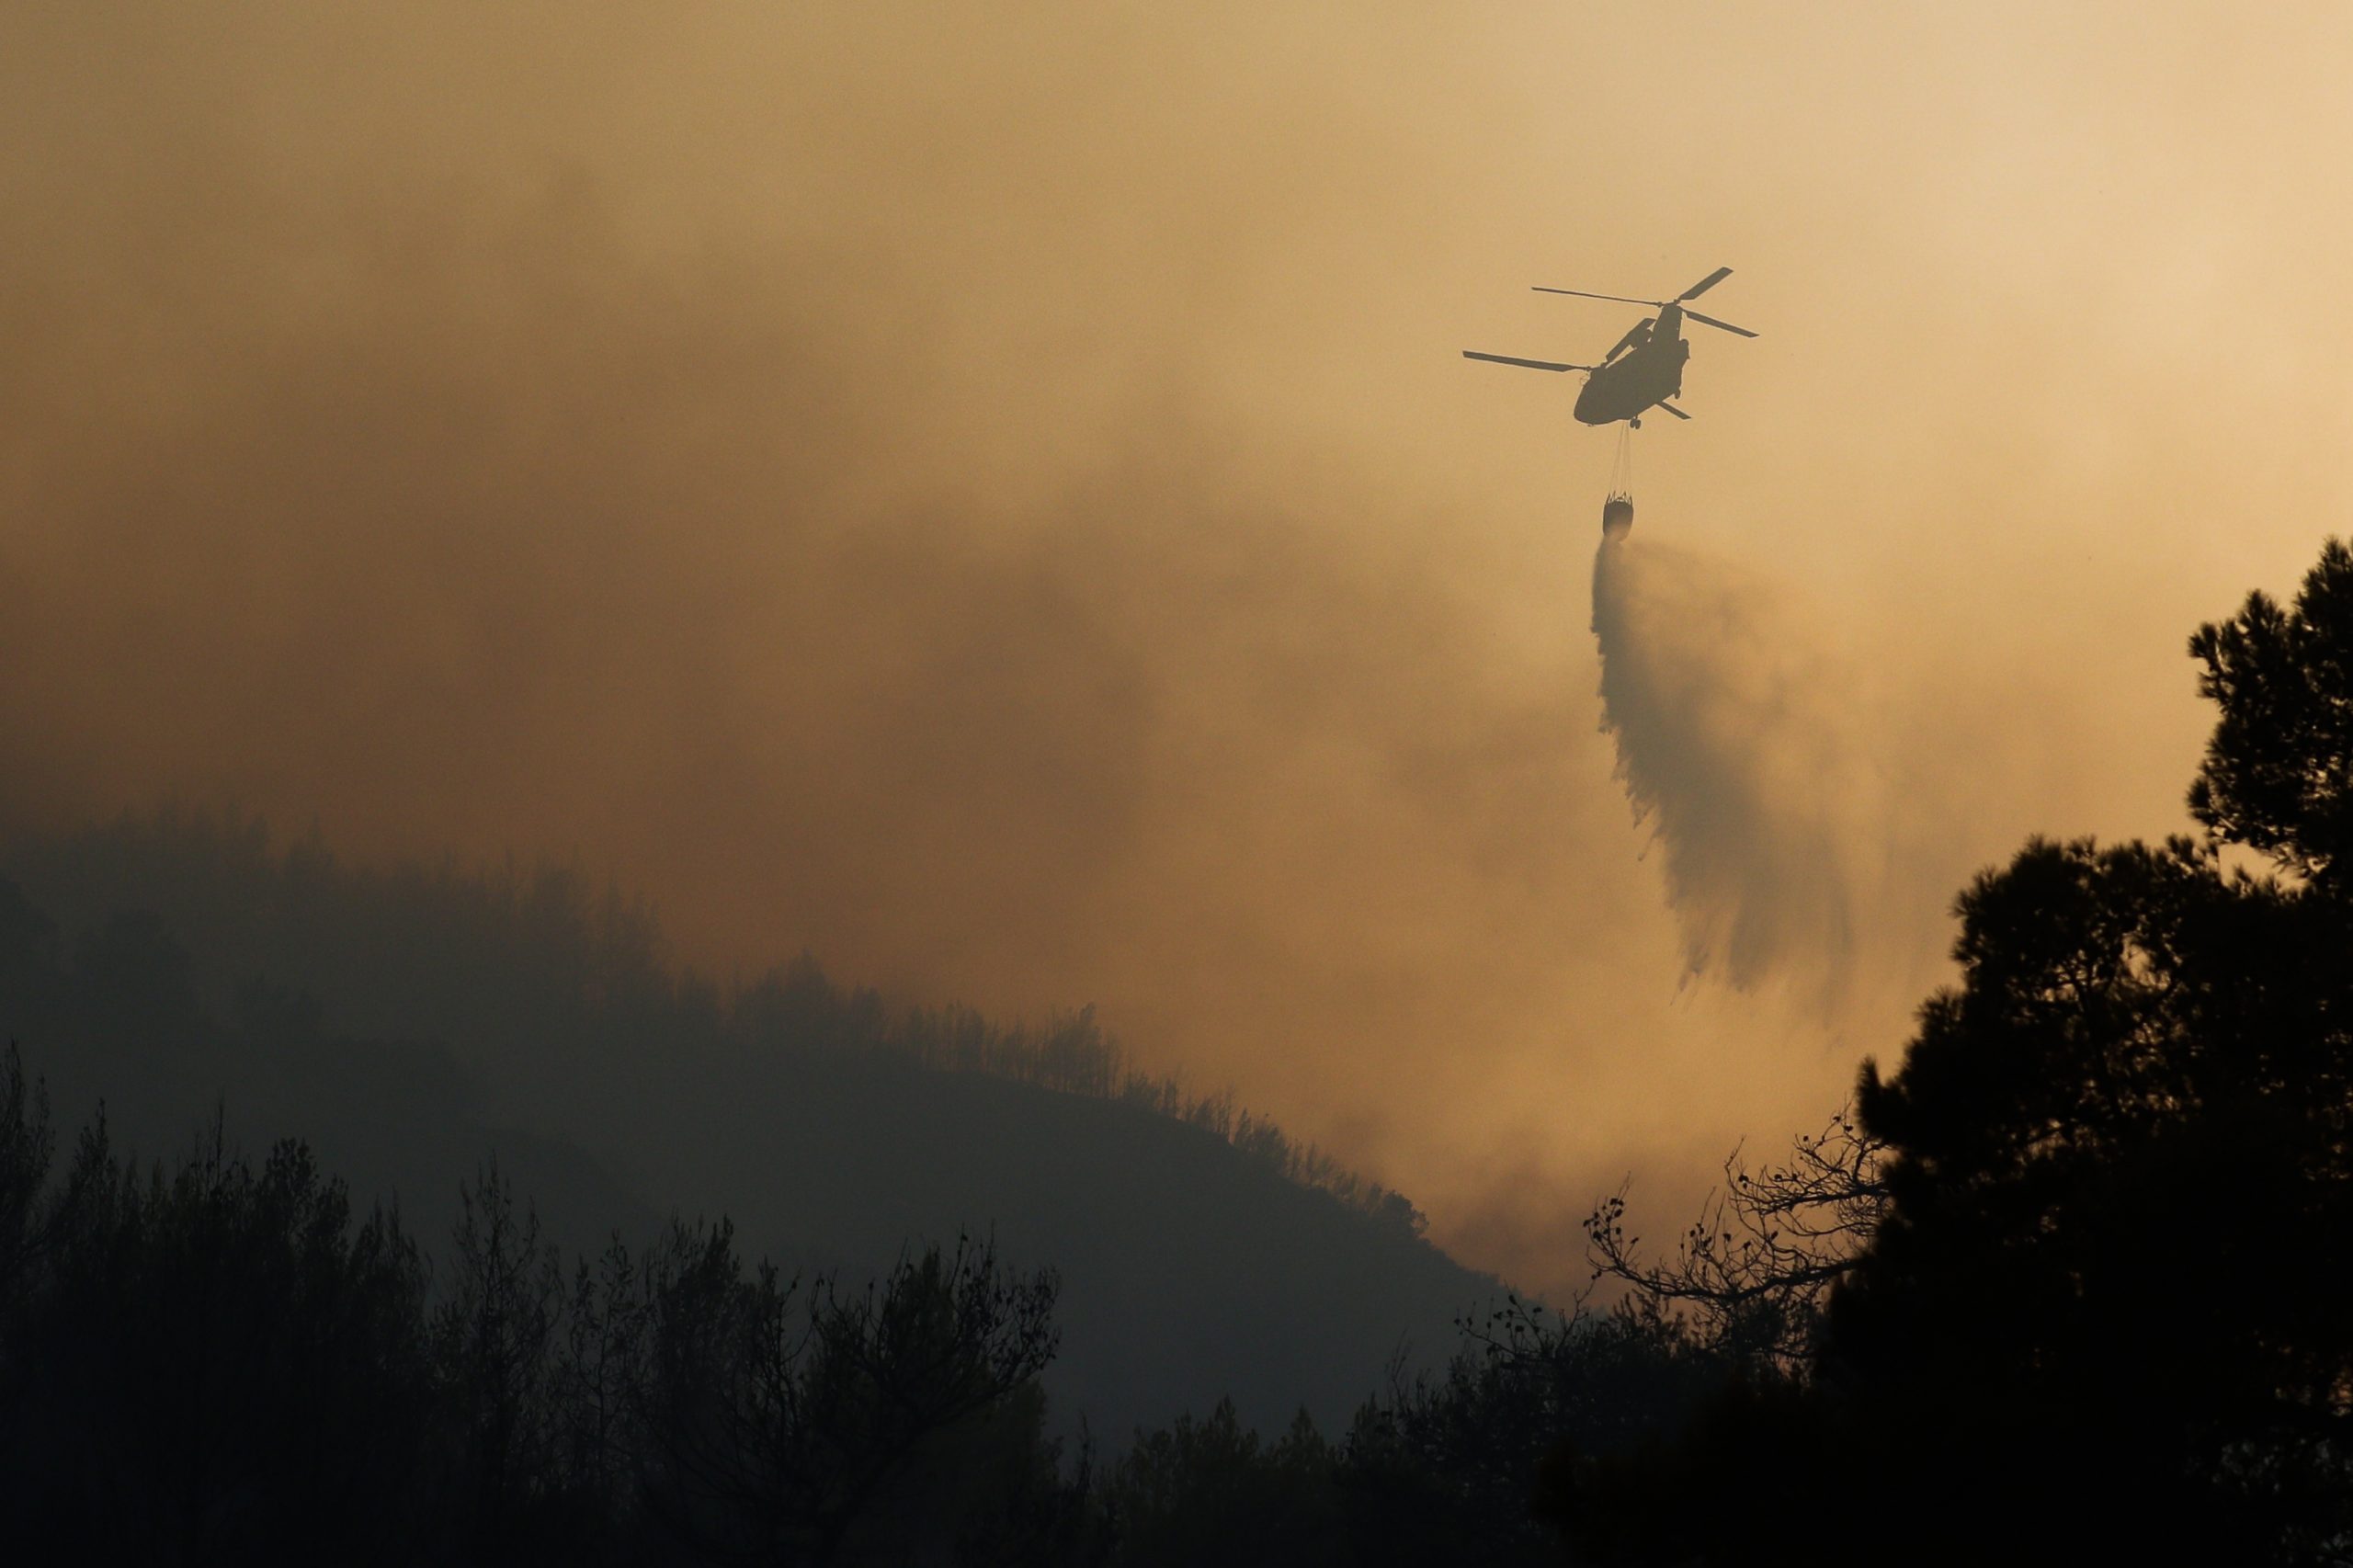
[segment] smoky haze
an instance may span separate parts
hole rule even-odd
[[[991,314],[1024,313],[1051,278],[987,285],[977,328],[926,319],[941,293],[835,252],[870,190],[804,196],[800,243],[738,225],[684,246],[647,222],[626,168],[306,147],[290,121],[191,92],[208,75],[242,79],[240,47],[349,72],[358,40],[258,24],[226,37],[100,40],[61,25],[45,43],[98,102],[51,106],[41,246],[16,252],[7,608],[21,653],[0,679],[11,814],[47,824],[173,798],[231,802],[359,852],[580,863],[654,893],[683,957],[725,969],[813,950],[844,973],[920,999],[1037,1012],[1091,1000],[1150,1059],[1305,1108],[1347,1153],[1386,1164],[1378,1126],[1438,1055],[1518,1034],[1511,1026],[1553,955],[1592,916],[1554,893],[1572,873],[1561,841],[1529,824],[1574,819],[1586,696],[1566,668],[1496,666],[1474,595],[1454,560],[1465,527],[1302,443],[1281,453],[1221,426],[1181,388],[1131,388],[1091,419],[1055,405],[1100,368],[939,340],[992,329]],[[430,126],[425,83],[382,64],[360,76]],[[1023,417],[975,437],[971,380],[986,377]],[[141,53],[177,43],[199,63],[185,77]]]
[[[1218,1084],[1425,1204],[1438,1240],[1529,1281],[1575,1278],[1574,1214],[1628,1171],[1705,1170],[1733,1137],[1811,1123],[1934,973],[1944,900],[2019,829],[2176,806],[2015,733],[2009,700],[2060,642],[2039,534],[1902,551],[1844,517],[1792,526],[1821,410],[1765,378],[1853,388],[1891,380],[1892,271],[1852,211],[1946,235],[1973,216],[1889,165],[1921,144],[1854,131],[1915,111],[1865,65],[1938,52],[1893,21],[1743,88],[1777,8],[1699,33],[1660,79],[1653,19],[1562,22],[1555,8],[1366,18],[1356,7],[1210,6],[1176,18],[1051,6],[1014,18],[908,5],[675,17],[555,6],[20,7],[0,22],[0,174],[13,235],[0,260],[0,807],[41,826],[180,799],[234,805],[362,857],[556,859],[648,893],[683,959],[725,971],[810,949],[843,978],[1029,1017],[1089,1002],[1144,1063]],[[1668,581],[1754,660],[1695,664],[1667,644],[1597,670],[1579,578],[1598,486],[1565,481],[1560,388],[1454,380],[1462,346],[1563,354],[1622,329],[1616,317],[1496,313],[1523,284],[1670,289],[1725,261],[1782,359],[1703,344],[1683,447],[1759,492],[1644,497],[1640,559],[1673,517],[1792,541],[1776,566],[1848,631],[1973,653],[1878,659],[1875,679],[1927,672],[1940,723],[1901,703],[1850,710],[1803,672],[1829,628],[1790,619],[1773,576]],[[1977,516],[1984,472],[2038,472],[1988,413],[1954,457],[1941,425],[1895,405],[1890,433],[1851,459],[1865,504],[1890,508],[1893,472]],[[1870,799],[1804,792],[1808,774],[1919,778],[1973,770],[1936,854],[1910,856]],[[2129,574],[2069,613],[2151,619],[2165,744],[2198,733],[2177,642],[2194,615]],[[1784,119],[1825,93],[1842,107],[1835,159],[1727,129],[1713,102]],[[1918,320],[1947,376],[2008,387],[2014,366],[1969,362],[1977,321]],[[1732,979],[1813,992],[1798,1011],[1676,985],[1699,955]],[[1958,630],[1938,596],[2000,582],[2018,608]],[[1750,758],[1743,736],[1786,696],[1816,714]],[[1647,861],[1612,774],[1620,765],[1661,837]],[[1863,917],[1910,933],[1883,963],[1852,948]],[[1798,278],[1862,324],[1802,314]],[[1700,119],[1631,146],[1672,100]],[[1688,698],[1710,730],[1661,729]]]

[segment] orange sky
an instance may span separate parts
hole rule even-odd
[[[1961,879],[2029,833],[2171,831],[2205,726],[2182,642],[2253,586],[2289,589],[2353,501],[2353,300],[2337,284],[2353,230],[2353,13],[2336,6],[173,6],[18,5],[0,17],[0,593],[7,810],[58,821],[169,797],[237,803],[356,852],[556,856],[649,891],[688,959],[728,969],[810,948],[842,974],[1014,1012],[1092,1001],[1143,1061],[1217,1083],[1418,1199],[1467,1261],[1554,1283],[1574,1277],[1574,1218],[1632,1168],[1664,1201],[1746,1134],[1766,1144],[1835,1103],[1862,1052],[1893,1053],[1946,940],[1938,915]],[[1460,360],[1463,347],[1575,359],[1606,348],[1632,313],[1528,292],[1529,283],[1662,294],[1733,265],[1709,308],[1764,336],[1698,334],[1681,425],[1638,437],[1639,525],[1663,614],[1660,653],[1764,800],[1852,897],[1857,937],[1835,951],[1794,942],[1751,990],[1686,974],[1686,937],[1600,734],[1589,574],[1610,437],[1567,420],[1573,383]]]

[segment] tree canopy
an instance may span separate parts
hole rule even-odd
[[[1841,1525],[1898,1561],[2345,1562],[2353,1550],[2353,551],[2331,540],[2290,608],[2259,593],[2188,642],[2218,718],[2188,804],[2204,836],[2114,844],[2035,839],[1959,896],[1958,983],[1932,995],[1895,1070],[1863,1064],[1855,1107],[1875,1200],[1839,1253],[1799,1257],[1835,1278],[1795,1363],[1751,1365],[1677,1439],[1551,1500],[1585,1547],[1608,1561],[1677,1551],[1699,1561],[1794,1561],[1820,1551],[1824,1516],[1793,1501],[1828,1483]],[[1612,1240],[1605,1205],[1597,1261],[1662,1298],[1688,1286],[1706,1321],[1751,1295],[1796,1301],[1768,1255],[1734,1254],[1739,1269],[1632,1266]],[[1704,1510],[1655,1506],[1697,1489],[1711,1497]]]
[[[2258,591],[2250,595],[2237,618],[2200,628],[2190,640],[2190,653],[2203,665],[2199,691],[2219,706],[2218,720],[2188,801],[2192,813],[2216,841],[2247,845],[2300,877],[2317,878],[2343,866],[2353,842],[2353,549],[2331,539],[2289,608]]]

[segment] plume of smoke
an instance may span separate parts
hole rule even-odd
[[[1744,989],[1779,977],[1832,1005],[1845,991],[1875,883],[1865,846],[1887,843],[1885,800],[1854,723],[1853,685],[1817,629],[1767,582],[1689,549],[1606,540],[1594,561],[1593,622],[1602,663],[1603,728],[1616,738],[1618,778],[1663,858],[1667,893],[1680,926],[1689,975],[1715,974]]]
[[[605,9],[594,27],[550,6],[82,3],[0,8],[0,171],[16,243],[0,249],[0,827],[69,824],[169,799],[235,803],[358,858],[566,859],[646,892],[687,959],[724,971],[801,950],[902,997],[1030,1014],[1091,1000],[1144,1062],[1221,1084],[1422,1200],[1439,1236],[1526,1281],[1576,1257],[1574,1217],[1628,1169],[1703,1169],[1780,1094],[1793,1131],[1835,1096],[1848,1062],[1746,992],[1663,1007],[1677,934],[1626,838],[1557,612],[1557,539],[1525,499],[1529,425],[1496,419],[1497,387],[1455,375],[1461,303],[1493,289],[1496,255],[1552,244],[1557,220],[1518,212],[1529,112],[1560,97],[1520,15],[1407,7],[1350,30],[1344,70],[1317,7],[1001,7],[987,25],[940,27],[937,6]],[[2047,801],[2071,757],[2015,744],[2014,672],[1923,658],[1914,627],[1867,666],[1891,685],[1945,677],[1936,700],[1856,707],[1780,595],[1643,541],[1606,616],[1613,722],[1703,962],[1752,979],[1893,951],[1890,912],[1933,954],[1957,876],[2013,836],[1908,803],[1964,767],[1979,800]],[[1872,800],[1903,801],[1908,891],[1868,878]],[[1904,789],[1869,794],[1851,735],[1903,761]],[[1996,644],[2064,598],[1986,599]],[[1641,215],[1640,177],[1597,152],[1588,172],[1626,200]],[[1864,187],[1801,195],[1843,213]],[[1466,114],[1460,80],[1498,85]]]

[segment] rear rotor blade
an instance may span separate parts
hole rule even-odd
[[[1652,306],[1663,305],[1664,301],[1639,299],[1540,286],[1531,286],[1533,290],[1579,297]]]
[[[1746,337],[1754,338],[1760,335],[1753,331],[1686,309],[1684,312],[1686,319],[1698,322]]]
[[[1472,351],[1463,351],[1463,357],[1472,359],[1557,372],[1593,369],[1591,366],[1545,361]]]
[[[1721,267],[1712,273],[1677,297],[1678,301],[1687,301],[1698,297],[1730,275],[1733,269],[1727,267]]]

